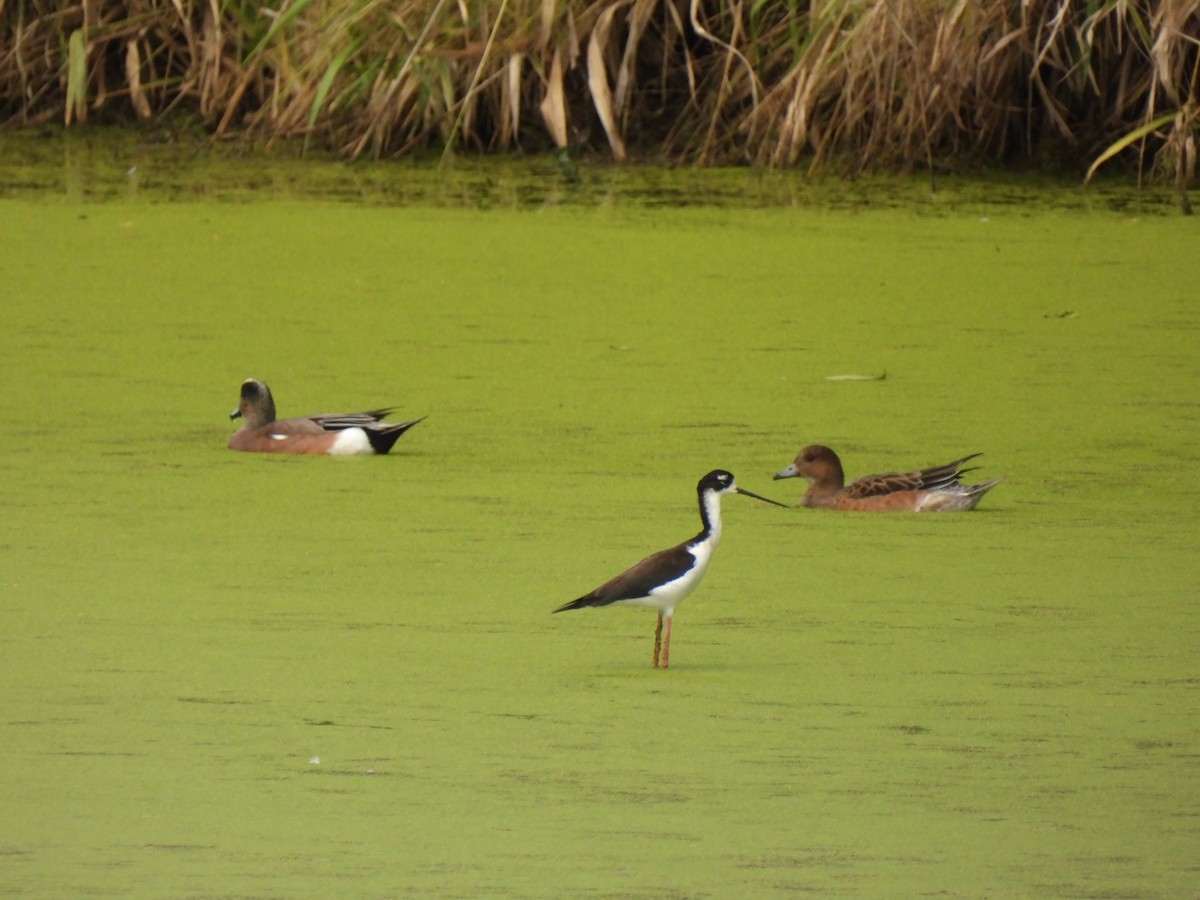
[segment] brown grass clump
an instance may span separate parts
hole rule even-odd
[[[592,0],[266,0],[261,4],[240,0],[0,0],[0,122],[7,126],[159,118],[182,112],[198,117],[216,137],[295,138],[351,156],[393,156],[422,148],[507,150],[583,143],[605,148],[619,162],[632,150],[698,164],[833,165],[846,170],[937,168],[960,161],[1092,163],[1088,175],[1112,159],[1187,186],[1194,183],[1200,114],[1200,0],[859,0]]]

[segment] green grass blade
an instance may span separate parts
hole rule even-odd
[[[358,40],[343,48],[333,59],[320,79],[311,105],[307,121],[307,127],[302,152],[307,153],[311,136],[311,132],[316,122],[321,110],[324,106],[338,73],[344,65],[349,56],[361,46],[362,41]]]
[[[278,13],[266,33],[250,52],[247,59],[252,59],[262,52],[279,31],[299,15],[305,8],[309,6],[312,0],[297,0],[293,5]]]
[[[1154,131],[1176,118],[1177,112],[1171,112],[1148,122],[1127,134],[1109,146],[1093,162],[1086,173],[1084,184],[1088,184],[1096,172],[1103,164],[1137,141],[1147,136]]]
[[[68,74],[66,94],[65,124],[70,125],[72,121],[82,122],[86,120],[87,108],[87,69],[86,44],[83,29],[75,29],[68,38]]]

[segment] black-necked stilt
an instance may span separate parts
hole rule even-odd
[[[675,607],[698,587],[721,534],[720,496],[724,493],[738,493],[779,506],[785,505],[737,487],[734,477],[729,471],[713,470],[698,482],[697,491],[703,528],[695,537],[649,556],[589,593],[556,609],[554,613],[587,607],[623,604],[652,607],[658,611],[652,666],[660,667],[667,668],[672,617]]]

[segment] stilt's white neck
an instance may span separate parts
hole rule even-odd
[[[720,539],[722,527],[721,514],[721,495],[716,491],[708,490],[703,492],[700,498],[700,510],[704,529],[698,537],[702,540],[706,540],[714,546]]]

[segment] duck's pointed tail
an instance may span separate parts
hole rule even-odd
[[[426,417],[421,417],[407,422],[391,424],[382,424],[364,429],[372,448],[376,454],[387,454],[403,434],[412,427],[422,421]]]

